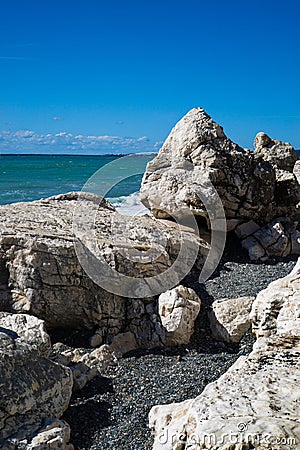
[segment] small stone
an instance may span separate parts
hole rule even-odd
[[[241,244],[244,249],[248,251],[250,259],[251,261],[261,260],[266,257],[266,253],[264,249],[255,237],[251,236],[241,241]]]
[[[122,356],[122,355],[138,348],[138,344],[133,333],[131,332],[127,332],[123,333],[119,333],[118,335],[114,336],[113,340],[110,346],[109,347],[111,351],[115,353],[118,357]]]
[[[26,446],[24,450],[44,450],[48,449],[55,450],[74,450],[73,445],[69,443],[71,434],[70,426],[64,421],[56,419],[48,419],[44,427],[40,429],[37,433]]]
[[[213,337],[219,340],[224,341],[229,343],[232,342],[234,343],[239,342],[244,335],[249,329],[251,325],[250,316],[251,308],[255,297],[240,297],[238,298],[222,299],[214,301],[212,305],[212,309],[209,314],[210,326]]]
[[[260,229],[259,225],[252,220],[250,221],[239,225],[235,228],[235,232],[237,236],[239,239],[243,239],[253,234]]]
[[[189,342],[194,330],[194,323],[199,313],[201,304],[201,300],[192,289],[179,285],[179,286],[160,295],[158,300],[159,314],[163,329],[162,339],[165,345],[176,345],[187,344]]]

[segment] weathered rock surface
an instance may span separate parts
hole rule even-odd
[[[44,321],[32,316],[25,314],[15,314],[3,312],[0,312],[0,332],[10,333],[16,342],[20,342],[25,341],[33,349],[37,350],[40,355],[47,357],[49,354],[51,347],[50,338],[45,328]]]
[[[251,319],[253,326],[253,330],[257,337],[256,348],[264,346],[278,347],[279,350],[282,347],[296,353],[300,343],[300,258],[290,275],[273,282],[264,290],[259,293],[254,302],[251,313]]]
[[[159,315],[161,319],[162,327],[162,340],[165,345],[177,345],[188,344],[194,331],[194,323],[199,313],[201,304],[201,300],[192,289],[179,285],[179,286],[160,295],[158,301]]]
[[[232,342],[234,343],[239,342],[244,335],[249,329],[251,325],[250,314],[254,298],[255,297],[240,297],[238,298],[228,298],[217,300],[213,302],[211,311],[209,313],[210,326],[213,337],[219,340],[227,342]]]
[[[97,328],[97,344],[110,343],[115,335],[129,331],[134,334],[139,346],[154,346],[158,339],[157,334],[152,340],[152,334],[156,332],[158,317],[156,309],[157,300],[153,297],[141,299],[118,295],[108,292],[92,281],[82,268],[75,252],[73,239],[73,214],[78,201],[78,194],[72,193],[33,202],[1,206],[0,233],[0,269],[2,281],[0,301],[0,309],[16,313],[30,313],[44,320],[48,327]],[[190,247],[200,246],[200,253],[196,262],[198,268],[202,266],[210,246],[198,237],[189,229],[183,230],[171,222],[157,220],[148,216],[132,218],[118,214],[109,203],[103,200],[99,204],[99,197],[89,194],[83,200],[85,216],[95,214],[97,250],[111,267],[119,273],[135,277],[149,277],[167,270],[176,259],[183,240],[188,253]],[[89,239],[85,234],[82,239]]]
[[[234,449],[238,450],[251,448],[277,450],[298,448],[300,441],[300,391],[299,387],[300,375],[299,359],[300,355],[300,259],[295,268],[289,276],[274,282],[257,296],[252,308],[251,319],[258,339],[251,354],[247,357],[240,357],[234,365],[217,381],[208,385],[198,398],[181,403],[154,407],[150,413],[150,425],[155,434],[154,450],[194,449]]]
[[[300,160],[297,160],[294,166],[293,171],[294,175],[295,175],[298,182],[300,185]]]
[[[278,140],[274,140],[270,138],[266,133],[261,132],[256,135],[254,142],[255,152],[257,156],[261,156],[265,160],[271,162],[272,166],[285,171],[292,172],[295,164],[297,160],[297,155],[294,149],[291,144],[282,142]]]
[[[24,438],[41,427],[43,420],[48,417],[60,417],[68,406],[72,391],[73,380],[70,369],[51,361],[45,357],[50,348],[49,339],[45,337],[45,332],[41,321],[31,316],[18,315],[17,317],[1,314],[0,343],[0,384],[1,388],[0,405],[0,447],[4,446]],[[22,323],[25,328],[22,330]]]
[[[254,261],[266,261],[271,256],[277,256],[284,257],[290,255],[300,255],[300,239],[299,222],[283,218],[279,218],[274,220],[269,224],[261,228],[253,221],[236,226],[235,232],[240,239],[243,248],[248,251],[250,259]]]
[[[51,360],[68,367],[72,370],[73,380],[74,381],[73,386],[74,390],[82,389],[85,385],[97,375],[106,369],[110,366],[117,364],[117,359],[113,350],[107,345],[103,345],[95,350],[89,349],[72,348],[60,343],[55,343],[52,348]]]
[[[226,137],[222,128],[201,108],[193,108],[175,126],[156,157],[148,164],[141,188],[141,200],[152,212],[157,217],[167,218],[183,207],[188,207],[195,215],[207,217],[204,205],[198,193],[202,193],[204,202],[214,203],[215,194],[210,187],[213,183],[222,201],[228,222],[235,220],[248,221],[252,219],[262,225],[281,215],[294,215],[300,198],[299,184],[291,171],[296,160],[294,150],[289,144],[273,141],[265,135],[259,135],[256,139],[257,150],[253,152],[243,149]]]
[[[71,431],[69,425],[65,421],[56,419],[47,419],[43,427],[36,432],[33,437],[17,442],[15,447],[11,446],[8,450],[74,450],[74,446],[69,443]]]

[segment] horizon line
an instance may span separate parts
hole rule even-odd
[[[137,155],[137,156],[157,154],[157,152],[148,152],[128,153],[114,153],[94,154],[80,154],[60,153],[1,153],[0,151],[0,157],[3,156],[81,156],[79,157],[86,156],[120,156]]]

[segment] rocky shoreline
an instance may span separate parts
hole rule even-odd
[[[142,200],[152,214],[132,218],[119,214],[108,201],[95,194],[74,192],[32,202],[1,206],[0,226],[0,445],[4,450],[143,449],[165,450],[186,449],[296,449],[300,441],[299,403],[300,277],[300,214],[299,164],[292,146],[259,133],[255,140],[255,152],[243,149],[228,139],[223,130],[201,108],[194,108],[176,125],[157,156],[147,166],[141,189]],[[233,433],[237,442],[230,441]]]
[[[70,424],[72,430],[72,441],[76,449],[81,450],[111,449],[120,450],[127,448],[134,450],[150,450],[153,446],[153,437],[148,425],[148,415],[151,407],[157,404],[167,404],[197,397],[209,383],[216,380],[229,369],[239,356],[250,354],[255,339],[249,331],[238,345],[229,345],[211,338],[205,317],[199,317],[196,327],[197,332],[189,345],[164,349],[149,350],[130,353],[119,361],[118,366],[108,369],[98,378],[90,382],[82,391],[78,391],[71,400],[70,405],[63,418]],[[230,244],[217,276],[205,284],[205,289],[207,298],[204,306],[208,308],[213,299],[223,298],[224,294],[229,296],[254,295],[264,288],[272,281],[289,273],[295,265],[295,260],[285,261],[275,260],[268,264],[253,264],[244,253],[233,260],[237,246]],[[204,286],[201,291],[203,299]],[[190,285],[193,280],[188,280]]]

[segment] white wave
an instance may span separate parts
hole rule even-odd
[[[150,211],[141,203],[140,198],[140,192],[136,192],[126,196],[122,196],[114,198],[110,198],[108,199],[113,205],[120,214],[132,216],[139,216],[147,214],[150,214]]]

